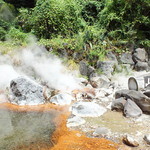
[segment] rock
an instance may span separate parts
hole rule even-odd
[[[91,84],[87,84],[86,87],[89,88],[93,88]]]
[[[57,49],[60,59],[61,58],[67,58],[68,56],[67,50],[66,49],[62,49],[61,48]]]
[[[137,71],[149,71],[149,66],[147,62],[143,62],[139,61],[135,64],[134,69]]]
[[[90,77],[90,75],[95,73],[95,68],[91,66],[88,66],[88,71],[87,76]]]
[[[126,64],[134,65],[134,61],[132,59],[132,55],[129,53],[122,53],[121,58],[120,59],[121,63]]]
[[[79,64],[79,68],[80,74],[84,76],[88,76],[88,77],[95,72],[95,69],[91,66],[90,66],[84,61],[80,61]]]
[[[150,134],[148,134],[144,136],[144,141],[145,139],[146,143],[150,145]]]
[[[123,141],[126,145],[134,147],[138,147],[139,145],[139,143],[132,137],[128,135],[127,134],[124,138],[123,136]]]
[[[76,60],[78,60],[82,58],[82,54],[75,52],[73,54],[73,58]]]
[[[128,99],[124,106],[124,115],[127,117],[138,117],[142,115],[142,110],[137,106],[135,102],[129,99]]]
[[[95,97],[96,96],[91,93],[86,92],[82,91],[76,94],[76,100],[78,101],[87,100],[91,100],[95,98]]]
[[[77,82],[80,82],[78,83],[86,86],[88,84],[88,80],[85,78],[77,78]]]
[[[130,90],[118,90],[120,91],[116,91],[115,96],[116,99],[121,97],[125,97],[126,99],[130,99],[136,103],[141,109],[144,113],[145,112],[150,113],[150,98],[138,91]]]
[[[107,134],[108,134],[109,130],[108,128],[104,127],[98,127],[98,129],[97,127],[93,133],[93,136],[101,136],[102,135],[103,136]]]
[[[98,61],[97,64],[97,69],[98,69],[104,74],[108,77],[112,77],[111,76],[114,70],[115,64],[115,62],[113,61]]]
[[[90,82],[92,86],[92,87],[97,88],[103,88],[101,87],[106,88],[108,88],[110,84],[110,80],[104,75],[99,76],[90,78]]]
[[[84,61],[80,61],[79,64],[79,70],[81,75],[86,76],[87,76],[88,72],[88,66],[86,62]]]
[[[20,105],[35,105],[42,104],[46,101],[45,100],[43,96],[43,87],[38,84],[32,80],[25,77],[19,77],[17,78],[12,80],[10,84],[11,94],[12,92],[12,98],[10,99],[11,103],[17,104]]]
[[[150,90],[146,91],[143,93],[143,94],[147,96],[148,97],[150,97]]]
[[[51,96],[50,102],[58,105],[67,105],[71,104],[72,100],[74,100],[74,98],[69,94],[65,93],[61,93],[56,95],[52,97]]]
[[[118,61],[115,55],[114,55],[111,51],[107,53],[106,56],[109,61],[112,61],[116,64],[118,64]]]
[[[119,97],[121,98],[116,99],[113,101],[112,102],[111,106],[111,110],[122,111],[123,111],[125,103],[126,103],[126,101],[124,97]]]
[[[95,96],[96,94],[95,98],[100,99],[101,98],[105,98],[112,94],[113,93],[113,89],[109,88],[102,88],[100,89],[96,89],[95,92]]]
[[[91,78],[99,76],[98,73],[94,72],[95,73],[91,73],[89,77],[90,80]]]
[[[138,61],[142,62],[146,62],[148,59],[148,55],[144,48],[139,48],[135,49],[135,50],[132,56],[134,62],[137,63]]]
[[[72,114],[77,115],[75,116],[86,117],[97,117],[102,115],[108,110],[103,107],[93,102],[77,102],[73,104],[71,108]]]
[[[82,118],[78,116],[74,116],[74,117],[68,119],[67,123],[67,127],[73,127],[81,125],[85,123],[86,121]]]

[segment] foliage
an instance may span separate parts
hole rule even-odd
[[[20,31],[21,30],[14,28],[16,27],[11,27],[6,36],[7,40],[13,41],[12,42],[17,44],[21,44],[21,45],[27,42],[27,37],[28,39],[29,34],[24,33]]]
[[[111,41],[112,39],[117,40],[126,39],[127,43],[133,44],[134,43],[138,44],[137,43],[137,42],[143,39],[149,39],[150,35],[150,17],[149,19],[150,13],[150,5],[149,0],[144,0],[146,1],[140,0],[138,2],[135,0],[130,0],[126,1],[120,0],[119,1],[115,0],[105,0],[105,6],[103,10],[99,12],[99,26],[107,29],[107,34]]]
[[[73,0],[56,0],[58,1],[52,0],[37,0],[36,6],[32,9],[32,13],[28,21],[29,22],[31,23],[33,33],[39,37],[40,38],[47,38],[56,37],[56,35],[61,35],[65,37],[69,35],[73,35],[74,33],[78,33],[79,29],[82,28],[83,24],[82,20],[79,15],[80,15],[81,10],[80,9],[77,2]]]
[[[119,54],[129,50],[129,49],[139,47],[144,47],[149,50],[150,44],[150,4],[149,0],[90,0],[37,0],[28,2],[24,0],[4,0],[6,1],[0,0],[0,40],[5,40],[5,37],[13,39],[17,43],[26,42],[26,39],[29,33],[32,33],[37,36],[40,44],[45,45],[48,50],[52,51],[57,54],[61,53],[62,51],[66,50],[70,59],[73,58],[74,53],[80,54],[81,56],[77,61],[82,59],[86,59],[90,64],[94,66],[98,59],[105,59],[105,56],[108,51],[114,51]],[[17,11],[18,13],[14,24],[14,19],[15,15],[13,5]],[[12,5],[8,4],[9,3],[14,4]]]
[[[14,11],[14,7],[11,5],[6,3],[2,0],[0,0],[0,40],[4,41],[6,37],[6,35],[10,27],[12,26],[14,18],[14,13],[13,15]]]
[[[103,7],[103,3],[100,1],[89,1],[85,2],[83,5],[82,3],[83,7],[81,14],[84,19],[87,23],[88,25],[92,25],[96,23],[94,22],[97,21],[98,17],[98,13],[100,12]]]
[[[15,21],[17,26],[18,26],[25,32],[30,32],[32,27],[32,25],[30,21],[31,14],[31,10],[26,8],[22,8],[18,9],[20,15],[16,17],[16,20]]]

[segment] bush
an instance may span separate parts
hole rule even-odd
[[[61,35],[64,37],[68,36],[72,36],[74,33],[78,33],[79,29],[81,29],[84,25],[84,23],[81,17],[80,18],[81,9],[77,2],[74,0],[56,0],[58,1],[52,0],[37,0],[36,6],[32,9],[32,13],[28,19],[28,22],[30,22],[32,27],[32,32],[40,38],[50,38],[55,37],[59,35]]]
[[[7,32],[6,31],[4,28],[0,27],[0,40],[4,41],[5,40],[5,36]]]
[[[129,43],[131,44],[135,43],[137,44],[141,42],[138,42],[144,39],[149,39],[150,35],[150,17],[149,19],[150,14],[149,9],[150,5],[149,0],[144,0],[146,1],[140,0],[138,2],[135,0],[126,1],[120,0],[119,1],[115,0],[105,0],[105,6],[103,10],[99,12],[99,27],[104,28],[107,30],[106,35],[107,33],[107,37],[111,40],[119,41],[123,39],[125,42],[125,39],[129,45]],[[122,45],[125,46],[127,45]]]
[[[27,42],[27,37],[30,35],[25,33],[24,33],[20,31],[21,30],[14,28],[16,27],[11,27],[6,36],[7,40],[10,40],[15,43],[22,44]]]

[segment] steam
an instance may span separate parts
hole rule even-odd
[[[53,88],[59,90],[72,90],[78,88],[79,88],[79,86],[74,76],[67,70],[65,66],[63,66],[61,60],[57,57],[47,52],[45,48],[37,46],[38,45],[33,45],[26,48],[21,51],[17,51],[15,55],[10,57],[6,55],[5,58],[8,58],[4,60],[4,56],[0,56],[1,60],[0,61],[0,89],[3,89],[9,86],[10,81],[20,75],[24,75],[36,80],[44,82],[48,87]]]
[[[7,65],[3,64],[5,65],[0,65],[0,89],[6,89],[6,87],[8,87],[10,83],[11,80],[19,76],[19,75],[13,68],[13,66],[9,65]]]

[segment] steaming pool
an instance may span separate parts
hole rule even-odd
[[[46,111],[42,112],[38,111],[31,111],[21,112],[12,110],[4,109],[0,109],[0,150],[14,150],[25,149],[22,147],[26,146],[25,147],[32,144],[37,146],[37,148],[33,147],[38,150],[39,149],[41,144],[48,148],[52,146],[52,144],[50,141],[51,135],[55,128],[53,121],[56,115],[57,114],[51,111]]]
[[[105,139],[93,138],[88,137],[79,131],[71,130],[66,127],[66,121],[69,115],[67,106],[62,107],[55,106],[57,105],[46,104],[34,106],[19,106],[8,103],[1,103],[0,106],[0,150],[57,150],[74,150],[78,149],[85,150],[89,149],[90,150],[116,150],[118,146],[117,144],[111,141]]]

